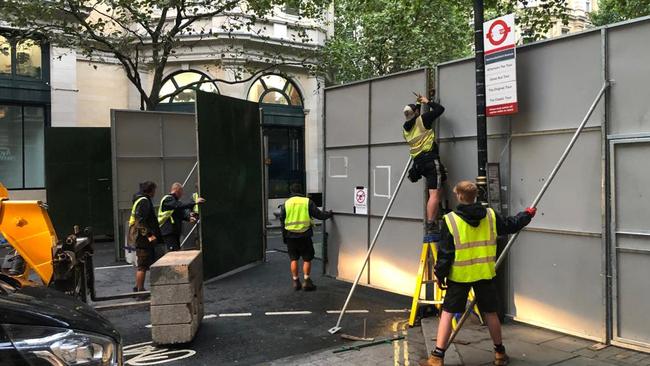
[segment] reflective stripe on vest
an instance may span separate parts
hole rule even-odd
[[[310,229],[312,225],[312,223],[309,212],[309,198],[303,197],[292,197],[285,202],[285,213],[286,215],[284,225],[285,229],[290,232],[303,233]]]
[[[410,131],[403,130],[403,134],[404,138],[410,147],[410,155],[414,158],[420,154],[431,150],[435,139],[435,134],[433,129],[426,129],[423,123],[421,116],[418,116],[415,121],[414,125]]]
[[[163,211],[162,208],[164,200],[170,197],[174,197],[171,195],[165,195],[161,200],[158,212],[158,222],[161,226],[169,219],[173,225],[174,221],[172,215],[174,211],[175,210],[171,210]]]
[[[196,203],[199,197],[198,193],[196,192],[195,191],[192,195],[192,198],[195,203]],[[196,204],[193,207],[193,212],[198,214],[199,212],[199,206],[200,205]]]
[[[470,225],[454,212],[445,215],[444,218],[448,228],[453,235],[455,248],[455,258],[449,276],[450,281],[466,283],[492,279],[496,276],[495,268],[496,254],[496,241],[497,237],[496,224],[496,217],[494,212],[491,208],[487,208],[487,214],[480,222],[478,226],[474,227]]]
[[[135,216],[135,212],[138,204],[143,200],[147,198],[148,197],[139,197],[134,203],[132,207],[132,208],[129,220],[129,226],[130,226],[134,225],[136,220]]]

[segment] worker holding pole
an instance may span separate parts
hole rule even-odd
[[[290,269],[292,277],[292,285],[294,290],[315,291],[316,287],[310,277],[311,271],[311,262],[315,255],[312,239],[313,232],[312,227],[312,218],[323,220],[330,219],[333,215],[331,211],[322,212],[313,201],[303,195],[302,187],[299,183],[295,183],[290,186],[291,197],[281,207],[280,221],[282,225],[283,242],[287,245],[287,250],[291,261],[290,265]],[[299,277],[299,260],[302,256],[303,262],[303,266],[304,284],[301,283]]]
[[[424,175],[429,195],[426,208],[427,219],[426,224],[426,236],[438,235],[440,229],[436,222],[442,191],[442,184],[447,180],[446,170],[439,157],[439,150],[436,142],[433,123],[444,111],[444,107],[430,100],[426,97],[417,94],[417,104],[407,104],[403,110],[406,120],[403,126],[403,135],[410,148],[410,154],[413,160],[413,164],[408,175],[410,181],[416,182]],[[421,114],[421,104],[429,105],[430,111]]]
[[[163,242],[167,251],[175,251],[180,250],[180,238],[182,231],[182,221],[196,222],[198,215],[191,211],[196,205],[203,204],[206,200],[197,196],[195,199],[187,203],[180,202],[184,192],[183,185],[177,182],[172,184],[169,194],[162,197],[158,212],[158,221],[162,235]]]
[[[478,191],[477,185],[469,181],[460,181],[453,190],[459,203],[455,211],[445,215],[438,246],[438,258],[434,270],[438,285],[447,288],[442,308],[436,341],[436,347],[428,359],[419,364],[426,366],[444,366],[444,356],[452,328],[452,320],[454,313],[461,313],[465,311],[469,290],[473,288],[477,298],[479,310],[483,313],[494,345],[495,357],[494,364],[498,366],[508,365],[509,359],[502,342],[501,325],[497,313],[497,292],[495,280],[496,272],[495,268],[497,236],[501,235],[514,234],[530,223],[536,212],[535,207],[530,207],[514,216],[503,218],[490,208],[487,208],[476,202]]]

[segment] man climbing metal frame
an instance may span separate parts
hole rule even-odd
[[[439,228],[436,223],[442,191],[442,184],[447,180],[446,170],[440,159],[438,146],[435,140],[434,121],[444,113],[444,107],[424,96],[414,93],[417,97],[417,104],[409,104],[404,107],[403,112],[406,119],[403,126],[403,136],[410,147],[410,152],[413,162],[408,174],[409,181],[416,182],[424,175],[429,196],[426,208],[426,236],[438,236]],[[430,111],[421,114],[421,104],[429,105]]]

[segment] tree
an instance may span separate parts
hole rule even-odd
[[[235,42],[235,33],[239,31],[251,32],[263,39],[267,38],[255,23],[263,22],[280,6],[284,6],[286,2],[278,0],[249,0],[245,2],[232,0],[5,0],[0,3],[0,18],[20,30],[21,35],[27,37],[37,37],[56,46],[74,49],[89,58],[113,58],[121,64],[129,80],[139,92],[147,109],[153,109],[169,95],[160,95],[165,69],[168,63],[180,48],[197,46],[207,39],[222,40],[222,46],[212,50],[210,60],[217,63],[228,55],[232,58],[244,57],[243,46]],[[311,68],[312,53],[308,50],[288,59],[279,52],[265,50],[254,57],[243,61],[233,80],[203,80],[231,83],[246,82],[265,70],[283,65],[298,65]],[[316,23],[325,14],[330,0],[289,1],[300,14],[299,19],[313,19]],[[309,41],[306,30],[302,28],[295,41]],[[215,16],[223,18],[218,29],[214,31],[212,20]],[[143,80],[142,70],[149,73],[149,81]],[[198,82],[185,87],[197,87]]]
[[[468,0],[340,0],[335,2],[335,34],[328,42],[323,53],[324,67],[330,83],[343,83],[387,74],[424,66],[432,67],[442,62],[470,55],[473,48],[472,1]],[[519,22],[528,37],[539,38],[545,34],[556,21],[566,19],[566,9],[565,0],[540,0],[533,6],[527,6],[527,2],[518,2],[514,0],[486,0],[486,19],[516,11]]]
[[[599,7],[598,11],[590,13],[590,19],[595,26],[599,26],[618,22],[645,16],[650,15],[650,1],[646,0],[601,0],[599,3]]]

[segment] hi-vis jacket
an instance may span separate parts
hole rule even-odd
[[[423,121],[422,116],[418,116],[415,121],[414,126],[409,130],[403,130],[403,134],[404,138],[410,147],[410,155],[414,158],[423,153],[425,153],[431,150],[435,141],[435,134],[433,130],[425,128]]]
[[[496,253],[496,236],[512,234],[517,232],[530,223],[532,217],[525,212],[521,212],[514,216],[504,218],[491,209],[487,209],[478,203],[468,205],[460,204],[454,212],[445,216],[445,223],[441,229],[441,239],[438,245],[438,257],[434,269],[436,277],[442,280],[446,278],[455,282],[473,282],[484,279],[491,279],[495,276],[494,269],[494,264]],[[457,233],[455,236],[453,223],[456,224]],[[494,238],[495,245],[490,244]]]
[[[297,238],[310,237],[314,234],[310,223],[312,219],[325,220],[332,216],[328,213],[320,210],[313,201],[308,198],[297,195],[294,195],[281,206],[280,220],[282,225],[283,238]],[[305,206],[307,210],[305,212]]]

